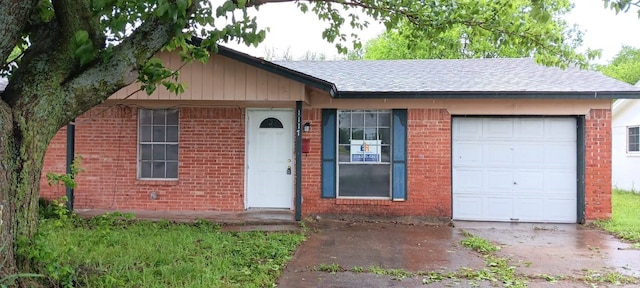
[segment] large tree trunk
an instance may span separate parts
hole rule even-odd
[[[0,279],[7,276],[16,273],[16,264],[14,252],[15,245],[14,238],[15,224],[14,220],[15,216],[15,203],[10,196],[16,185],[16,174],[14,169],[17,159],[13,141],[13,119],[11,109],[3,103],[0,107],[0,204]]]
[[[97,55],[96,60],[85,65],[80,65],[70,44],[70,37],[80,30],[88,31],[95,48],[99,49],[105,45],[100,32],[97,19],[93,18],[90,1],[53,0],[56,21],[34,26],[29,38],[31,44],[22,57],[19,68],[13,72],[9,84],[0,96],[0,271],[0,280],[17,272],[31,272],[29,260],[21,251],[28,249],[31,238],[37,231],[39,186],[45,152],[52,138],[62,126],[105,100],[112,94],[136,80],[141,66],[173,38],[180,31],[174,22],[162,20],[152,15],[142,23],[125,39],[107,53]],[[9,48],[15,47],[18,38],[13,39],[23,31],[9,31],[0,34],[12,36],[12,40],[0,39],[0,56],[4,56]],[[31,9],[11,19],[0,17],[0,26],[13,27],[18,20],[26,21]],[[12,0],[0,0],[0,7],[11,7]],[[188,8],[187,14],[191,15],[199,7],[199,3]],[[24,0],[26,7],[30,9],[37,0]],[[0,8],[0,16],[7,12]]]
[[[3,103],[0,113],[0,156],[2,160],[0,168],[0,197],[2,219],[0,239],[3,249],[0,254],[0,262],[2,266],[0,273],[0,279],[18,272],[32,272],[30,259],[24,253],[18,253],[18,247],[27,248],[22,250],[27,252],[32,236],[37,232],[39,187],[44,157],[48,144],[60,126],[54,121],[47,121],[42,118],[34,115],[45,115],[40,111],[34,111],[33,115],[27,115],[11,110]],[[25,117],[34,117],[29,120]]]

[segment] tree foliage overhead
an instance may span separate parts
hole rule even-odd
[[[630,84],[634,85],[640,81],[640,49],[629,46],[622,46],[621,50],[616,55],[607,65],[601,65],[594,67],[599,71],[608,76]]]
[[[540,62],[557,65],[574,61],[585,67],[586,60],[598,55],[598,51],[587,51],[586,56],[576,55],[574,51],[582,43],[581,32],[575,27],[569,27],[561,17],[570,11],[572,6],[568,0],[512,0],[510,1],[452,1],[450,10],[457,11],[451,15],[455,19],[465,19],[447,25],[442,29],[438,26],[414,26],[411,22],[405,21],[366,43],[364,50],[364,59],[453,59],[509,57],[528,57],[535,56]]]
[[[37,204],[43,160],[49,142],[61,127],[102,102],[118,90],[137,81],[141,83],[141,89],[151,94],[159,84],[178,94],[184,89],[176,80],[178,71],[166,69],[160,60],[154,57],[161,49],[178,50],[186,61],[196,60],[205,61],[219,43],[235,41],[257,46],[265,37],[267,32],[258,26],[259,20],[248,12],[262,5],[278,2],[294,2],[293,0],[0,0],[0,73],[8,77],[9,83],[0,96],[0,240],[3,245],[0,254],[0,279],[20,270],[31,270],[31,258],[27,252],[37,225]],[[487,37],[494,43],[534,52],[543,63],[561,66],[570,64],[585,65],[588,57],[574,52],[571,46],[562,44],[562,33],[550,27],[557,8],[564,1],[536,0],[515,2],[511,0],[418,1],[412,0],[310,0],[295,2],[302,11],[325,22],[327,26],[321,36],[331,42],[338,41],[337,48],[345,53],[343,42],[352,36],[343,32],[345,25],[363,30],[369,24],[362,15],[384,22],[389,30],[401,24],[407,27],[420,27],[418,36],[436,37],[458,29],[472,39]],[[193,35],[200,37],[203,41],[190,41]],[[355,36],[354,46],[359,49],[360,43]]]

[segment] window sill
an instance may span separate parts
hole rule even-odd
[[[640,152],[627,152],[626,155],[628,157],[640,157]]]
[[[336,203],[334,204],[341,205],[361,205],[380,206],[388,206],[392,205],[393,201],[390,200],[392,199],[336,199]]]
[[[142,185],[155,186],[174,186],[179,185],[179,179],[136,179],[136,184]]]

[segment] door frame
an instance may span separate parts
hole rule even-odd
[[[251,209],[248,206],[248,195],[249,191],[248,188],[249,175],[248,171],[250,158],[249,154],[250,145],[249,140],[251,129],[249,118],[253,112],[270,111],[289,112],[290,115],[289,120],[291,124],[291,149],[290,153],[291,159],[294,159],[295,153],[295,145],[294,141],[295,131],[295,112],[293,108],[246,108],[245,119],[245,142],[244,185],[244,210]],[[295,169],[292,169],[292,180],[290,184],[291,188],[291,202],[289,208],[285,208],[283,209],[294,210],[295,193],[295,189],[294,185],[295,181],[296,173]],[[292,160],[292,166],[295,164]],[[264,209],[270,209],[269,207]],[[281,208],[276,210],[282,210]]]

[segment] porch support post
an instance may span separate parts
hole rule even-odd
[[[301,184],[302,178],[302,101],[296,101],[296,127],[295,150],[295,215],[295,221],[301,221],[302,203],[302,188]]]
[[[67,136],[66,151],[66,173],[71,175],[72,171],[71,167],[72,167],[75,154],[75,123],[73,122],[68,124],[66,132]],[[73,211],[74,207],[74,189],[67,186],[66,189],[66,195],[67,199],[66,206],[69,211]]]

